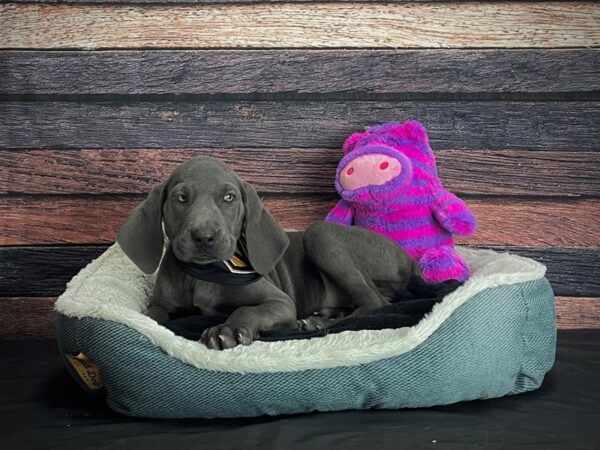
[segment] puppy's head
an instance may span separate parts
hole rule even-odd
[[[179,166],[166,181],[153,188],[145,201],[133,211],[118,233],[117,241],[126,254],[146,273],[153,273],[159,265],[164,243],[162,224],[175,256],[182,261],[204,264],[229,259],[235,251],[239,241],[243,236],[250,262],[257,272],[264,275],[270,272],[283,254],[289,242],[283,230],[266,210],[253,187],[243,181],[227,166],[214,158],[198,156]]]

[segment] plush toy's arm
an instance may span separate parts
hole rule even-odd
[[[447,231],[453,234],[468,236],[473,234],[476,229],[476,218],[465,202],[453,194],[443,189],[436,197],[433,212],[435,217]]]
[[[340,200],[333,209],[332,208],[324,220],[330,222],[336,223],[344,225],[352,225],[353,219],[353,211],[351,207],[350,203],[345,200]]]

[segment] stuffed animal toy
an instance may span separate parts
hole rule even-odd
[[[451,279],[466,280],[470,274],[467,265],[454,248],[453,234],[468,236],[476,231],[476,218],[463,201],[445,189],[437,175],[435,157],[429,145],[426,129],[418,122],[408,121],[403,124],[389,123],[368,128],[364,133],[355,133],[348,137],[343,146],[344,156],[338,166],[335,183],[336,189],[342,198],[324,220],[341,224],[360,226],[386,236],[397,243],[419,262],[424,278],[430,282],[440,282]]]

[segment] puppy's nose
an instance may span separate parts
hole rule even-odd
[[[205,247],[211,247],[215,244],[216,240],[216,232],[209,230],[196,230],[191,232],[192,238],[197,245]]]

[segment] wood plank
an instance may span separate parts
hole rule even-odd
[[[36,339],[51,338],[55,337],[55,322],[56,314],[54,310],[54,303],[56,299],[51,297],[32,298],[16,297],[14,298],[0,298],[0,339]]]
[[[0,248],[0,296],[57,296],[63,292],[68,281],[82,268],[106,250],[106,246],[76,246],[72,247],[6,247]]]
[[[75,4],[79,3],[90,4],[152,4],[156,5],[161,4],[204,4],[234,4],[281,2],[281,0],[10,0],[11,3],[56,3]],[[482,1],[480,0],[387,0],[387,3],[418,3],[422,2],[431,3],[444,3]],[[286,3],[331,3],[356,2],[356,0],[286,0]],[[361,2],[367,3],[371,2],[378,3],[382,0],[361,0]],[[529,0],[532,1],[543,1],[541,0]],[[561,0],[564,1],[573,1],[571,0]]]
[[[51,246],[31,247],[0,247],[0,296],[10,297],[21,296],[56,296],[63,292],[68,281],[83,267],[106,249],[104,245],[94,246],[89,245],[62,247]],[[481,246],[499,251],[505,251],[538,260],[548,267],[547,276],[553,286],[555,294],[559,296],[600,296],[600,280],[597,275],[600,256],[600,248],[536,248],[513,246]]]
[[[106,199],[86,198],[71,199],[67,198],[42,199],[28,198],[15,199],[9,198],[0,198],[0,215],[4,219],[0,224],[0,245],[49,244],[94,244],[114,242],[118,230],[131,211],[143,198],[124,197],[119,199],[111,198]],[[310,196],[297,198],[268,198],[264,200],[267,207],[285,228],[304,229],[311,223],[324,217],[336,201],[332,198]]]
[[[350,133],[376,123],[417,118],[427,125],[432,146],[435,150],[456,149],[568,150],[597,151],[600,143],[600,111],[596,102],[428,102],[343,101],[319,102],[308,101],[286,102],[213,102],[208,101],[156,102],[143,101],[82,103],[76,102],[25,102],[0,102],[0,148],[22,149],[35,148],[153,148],[177,147],[182,148],[207,147],[338,147]]]
[[[56,314],[54,308],[55,297],[10,297],[8,298],[0,298],[0,339],[42,339],[55,337],[55,324]],[[561,329],[581,329],[600,328],[600,298],[580,297],[556,297],[557,327]]]
[[[558,328],[565,329],[600,328],[600,298],[580,297],[557,297],[556,308],[557,320]]]
[[[304,47],[451,48],[472,47],[487,48],[510,47],[591,47],[600,45],[600,6],[594,2],[559,3],[500,2],[488,3],[345,4],[341,3],[225,5],[166,6],[1,4],[0,11],[4,24],[0,31],[0,42],[3,48],[80,48],[84,49],[119,48],[158,48],[277,47],[293,48]]]
[[[547,151],[531,152],[507,150],[503,151],[436,151],[439,168],[439,175],[449,190],[459,193],[467,193],[483,195],[524,195],[547,196],[600,196],[600,153],[586,152],[565,152]]]
[[[468,203],[478,218],[478,230],[474,237],[458,239],[459,243],[475,245],[514,245],[540,247],[549,246],[600,247],[600,199],[593,199],[573,201],[538,201],[515,199],[467,199]],[[116,198],[12,198],[0,198],[0,216],[4,218],[0,225],[0,245],[67,244],[87,244],[110,243],[114,241],[118,230],[130,212],[143,199],[130,197]],[[335,196],[308,196],[297,198],[266,197],[265,204],[284,228],[304,229],[312,222],[323,219],[337,200]]]
[[[552,284],[556,296],[600,296],[600,281],[597,275],[600,268],[600,248],[596,247],[588,248],[540,248],[505,246],[484,246],[498,251],[505,251],[536,260],[547,266],[546,276]]]
[[[333,182],[341,151],[329,149],[197,149],[169,149],[93,150],[89,149],[68,151],[54,150],[0,151],[0,194],[145,194],[155,184],[165,179],[177,165],[194,156],[213,156],[225,162],[263,193],[312,194],[334,194]],[[600,196],[600,152],[518,151],[480,151],[440,150],[436,152],[440,177],[447,188],[456,193],[475,195],[526,195],[562,197]]]
[[[386,93],[461,93],[505,92],[533,93],[592,92],[600,90],[600,49],[500,50],[307,50],[98,51],[8,51],[0,52],[4,68],[0,72],[0,94],[57,94],[61,95],[98,94],[130,95],[135,94],[259,94],[359,93],[379,94]]]

